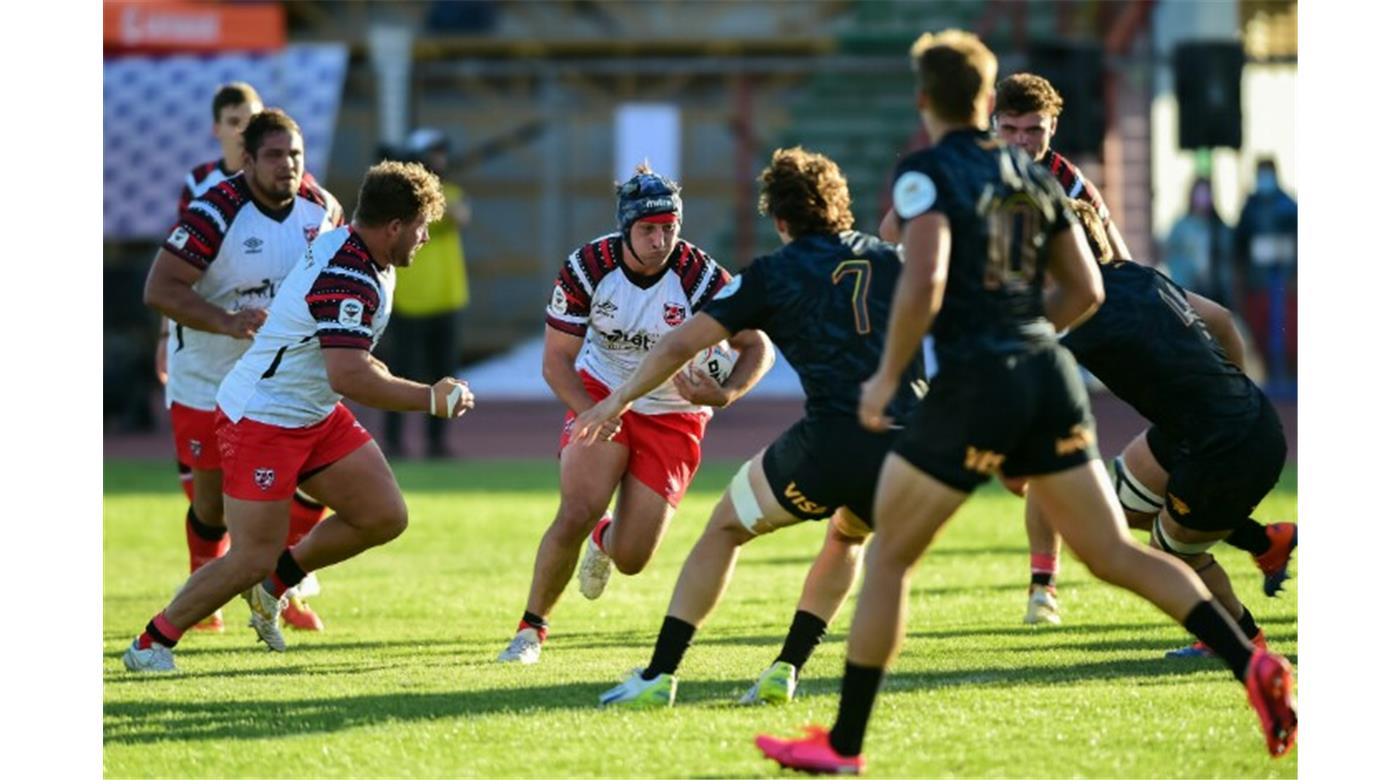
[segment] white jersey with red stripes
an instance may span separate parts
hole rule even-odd
[[[245,417],[267,424],[290,428],[310,426],[328,417],[342,398],[330,385],[322,351],[328,349],[373,350],[386,327],[392,306],[395,272],[393,266],[379,267],[353,226],[345,226],[320,235],[304,253],[302,261],[286,276],[250,348],[240,357],[218,390],[218,406],[234,423]]]
[[[559,274],[546,315],[547,325],[585,340],[575,365],[613,390],[632,375],[645,355],[663,335],[684,322],[730,280],[730,274],[695,245],[679,239],[665,270],[654,276],[644,276],[628,268],[622,259],[621,233],[608,234],[584,245],[570,255]],[[640,414],[712,412],[711,408],[688,403],[668,381],[636,402],[631,410]]]
[[[217,185],[190,203],[162,248],[205,272],[192,289],[212,304],[228,311],[268,307],[282,279],[305,254],[309,243],[322,231],[331,229],[343,222],[340,206],[330,194],[309,180],[304,181],[291,206],[275,214],[255,200],[244,176],[240,173]],[[193,329],[175,323],[166,344],[169,376],[166,388],[166,402],[212,412],[219,383],[249,345],[250,341]]]

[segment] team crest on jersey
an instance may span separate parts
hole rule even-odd
[[[273,485],[275,481],[275,470],[268,468],[256,468],[254,471],[254,482],[259,488],[265,491],[269,490]]]
[[[185,228],[177,226],[172,232],[167,240],[169,244],[177,249],[183,249],[189,238],[189,233]]]
[[[196,458],[200,458],[202,451],[202,443],[198,440],[190,439],[188,443],[191,454]]]
[[[309,243],[315,240],[319,233],[320,227],[318,224],[303,225],[303,230],[306,241]]]
[[[361,327],[363,318],[364,306],[361,301],[354,299],[346,299],[341,302],[339,310],[338,319],[339,324],[350,327]]]
[[[678,326],[685,320],[685,313],[683,305],[669,302],[664,304],[664,309],[663,318],[665,323],[672,327]]]

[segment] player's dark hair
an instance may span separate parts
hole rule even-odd
[[[1101,264],[1107,263],[1112,260],[1114,255],[1102,220],[1096,209],[1089,203],[1077,199],[1069,200],[1071,208],[1083,227],[1090,247],[1097,261]]]
[[[413,162],[382,161],[367,171],[361,186],[353,219],[357,223],[367,227],[379,227],[395,220],[411,222],[424,215],[428,224],[440,220],[444,210],[444,197],[439,178],[420,163]]]
[[[233,82],[222,85],[216,92],[212,101],[212,111],[214,123],[219,123],[221,113],[224,108],[233,107],[255,102],[262,103],[261,98],[255,89],[249,84],[245,82]]]
[[[1002,80],[996,87],[995,112],[999,114],[1018,115],[1033,113],[1042,113],[1050,117],[1059,117],[1063,107],[1063,98],[1049,81],[1042,77],[1031,73],[1016,73]]]
[[[263,109],[252,116],[242,133],[244,149],[249,156],[255,158],[265,138],[274,132],[284,132],[291,134],[302,135],[299,125],[288,115],[278,108]]]
[[[834,234],[851,228],[854,223],[847,181],[838,166],[826,156],[806,151],[801,146],[775,150],[770,163],[757,178],[761,185],[758,206],[760,214],[784,220],[793,239],[810,234]]]
[[[996,76],[997,58],[976,35],[961,30],[951,29],[935,34],[925,33],[917,39],[910,49],[912,64],[917,77],[919,91],[926,96],[935,115],[944,121],[959,123],[972,121],[978,112],[978,103],[991,93]]]

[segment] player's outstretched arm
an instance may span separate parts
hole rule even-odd
[[[922,344],[922,340],[940,308],[946,283],[951,247],[950,223],[942,212],[928,211],[905,223],[902,238],[905,260],[894,294],[885,345],[878,371],[863,384],[859,415],[861,424],[871,430],[886,430],[892,422],[885,413],[900,381],[900,376]]]
[[[1081,227],[1077,223],[1052,235],[1047,272],[1055,284],[1046,288],[1044,307],[1045,315],[1058,331],[1066,331],[1092,316],[1104,299],[1102,278]]]
[[[464,381],[447,376],[431,386],[394,376],[383,362],[373,357],[367,350],[350,348],[322,348],[329,384],[334,391],[352,400],[372,407],[393,411],[422,411],[446,418],[457,417],[474,407],[474,397]]]
[[[266,318],[266,311],[259,309],[249,309],[236,312],[230,312],[212,304],[192,288],[203,276],[205,272],[163,248],[158,253],[148,274],[143,295],[144,304],[188,328],[231,336],[235,338],[251,338]]]
[[[633,374],[608,396],[586,411],[579,414],[574,424],[572,440],[588,444],[597,439],[604,424],[619,418],[628,410],[634,401],[650,392],[672,377],[700,351],[730,337],[729,332],[713,317],[702,312],[688,319],[684,324],[666,334],[647,353]]]
[[[1189,303],[1201,317],[1208,330],[1225,351],[1227,359],[1242,369],[1245,364],[1245,344],[1242,335],[1236,325],[1232,314],[1228,309],[1209,299],[1187,290],[1186,296]]]

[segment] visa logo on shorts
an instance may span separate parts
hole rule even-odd
[[[797,487],[795,482],[790,482],[784,492],[785,496],[792,501],[793,505],[802,512],[810,514],[825,514],[829,511],[826,506],[816,503],[805,496]]]
[[[1095,441],[1094,432],[1082,425],[1075,425],[1071,429],[1067,437],[1055,440],[1055,455],[1064,456],[1085,450]]]
[[[1006,455],[991,451],[978,449],[968,445],[966,451],[964,467],[969,470],[981,474],[990,474],[999,469],[1004,461]]]

